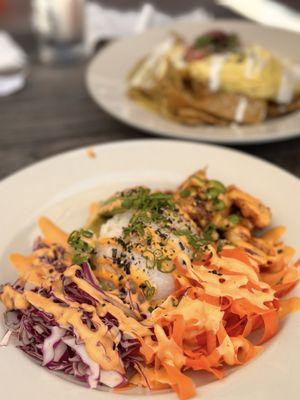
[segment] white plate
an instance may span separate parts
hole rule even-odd
[[[218,20],[213,22],[199,24],[195,22],[176,22],[170,27],[150,30],[140,35],[114,42],[99,52],[92,61],[88,69],[86,80],[88,89],[91,95],[97,103],[113,116],[128,124],[153,134],[194,140],[233,144],[246,144],[276,141],[298,136],[300,132],[300,112],[295,112],[277,119],[270,120],[254,126],[237,127],[239,126],[219,127],[205,126],[189,127],[170,121],[143,108],[131,100],[126,95],[126,78],[131,68],[168,34],[172,30],[180,33],[190,40],[203,32],[215,29],[222,29],[229,31],[236,32],[246,44],[258,43],[267,48],[300,64],[300,35],[282,30],[269,28],[246,22],[241,22],[234,20]]]
[[[104,198],[116,190],[137,184],[145,184],[155,188],[173,188],[188,175],[199,168],[207,166],[209,175],[228,184],[233,182],[259,197],[272,207],[274,224],[284,224],[289,228],[284,240],[300,250],[299,217],[300,182],[295,177],[270,164],[239,152],[214,146],[187,143],[165,140],[146,140],[111,144],[94,147],[96,158],[89,158],[85,149],[69,152],[36,164],[8,178],[0,183],[0,219],[1,223],[0,236],[0,282],[11,281],[16,277],[14,270],[8,265],[7,256],[11,251],[29,252],[32,240],[37,233],[35,225],[39,215],[46,215],[67,230],[77,227],[84,222],[89,202]],[[211,383],[200,388],[197,397],[207,400],[280,400],[284,398],[292,400],[298,398],[300,383],[298,369],[300,345],[300,313],[288,317],[279,333],[267,346],[263,353],[247,365],[236,369],[224,380]],[[60,378],[34,363],[16,348],[10,346],[6,348],[0,348],[0,365],[1,399],[44,400],[104,400],[108,397],[104,392],[91,390],[66,381]],[[143,398],[161,400],[176,400],[176,395],[172,393],[159,393],[154,395],[110,394],[109,398],[113,400],[135,400]],[[1,320],[0,335],[5,331]]]

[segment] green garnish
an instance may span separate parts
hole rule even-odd
[[[139,234],[137,235],[142,236],[144,235],[146,226],[152,221],[151,216],[149,215],[145,212],[140,212],[135,214],[131,217],[131,218],[127,227],[123,228],[123,233],[125,238],[134,233]]]
[[[210,200],[212,199],[216,199],[218,197],[220,193],[217,189],[213,188],[209,188],[205,193],[206,197]]]
[[[233,224],[235,225],[239,222],[240,218],[237,214],[232,214],[228,216],[228,220]]]
[[[157,193],[151,193],[149,189],[142,187],[135,189],[128,194],[123,196],[122,208],[127,209],[133,209],[137,211],[134,214],[130,219],[128,227],[123,229],[124,236],[126,237],[133,233],[137,233],[139,236],[143,236],[145,231],[146,226],[154,222],[159,223],[167,223],[167,219],[164,213],[167,210],[174,210],[176,207],[171,194]]]
[[[75,230],[69,235],[68,239],[68,243],[74,250],[73,259],[72,257],[72,262],[79,265],[83,263],[88,261],[91,255],[94,254],[95,250],[94,246],[89,243],[85,239],[91,239],[93,236],[93,231],[84,229]]]
[[[204,245],[208,243],[202,238],[198,235],[193,233],[188,229],[181,229],[183,230],[178,229],[173,232],[176,236],[185,236],[187,240],[191,247],[192,247],[196,250],[198,250]]]
[[[139,286],[141,289],[147,300],[149,300],[153,297],[155,293],[155,289],[148,280],[147,280]]]
[[[214,52],[218,52],[233,51],[238,49],[240,45],[239,40],[237,35],[233,33],[227,33],[220,31],[213,31],[205,34],[196,38],[193,47],[200,50],[207,50],[210,54]]]
[[[227,242],[228,241],[222,240],[218,240],[217,245],[217,253],[220,253],[222,250],[224,246]]]
[[[211,188],[215,189],[216,190],[220,193],[224,193],[226,190],[225,186],[219,181],[215,180],[209,180],[208,183],[208,187]]]
[[[217,199],[219,195],[225,192],[226,190],[225,186],[220,182],[216,180],[209,180],[208,183],[208,188],[205,193],[207,199],[212,200],[213,200]]]
[[[204,230],[203,235],[205,240],[210,241],[214,241],[218,240],[219,236],[215,225],[211,223],[212,224],[208,224]]]
[[[171,194],[159,193],[151,193],[150,189],[142,187],[137,187],[139,188],[134,189],[128,194],[122,196],[123,201],[122,202],[122,207],[129,209],[156,211],[166,208],[173,209],[176,207],[173,201],[173,197]]]
[[[153,251],[149,250],[146,250],[143,254],[143,255],[146,259],[146,265],[148,269],[157,269],[161,272],[166,273],[171,273],[177,267],[173,264],[169,264],[170,258],[164,255],[162,251],[163,250],[157,249]]]
[[[182,198],[186,198],[190,196],[191,192],[189,189],[182,189],[184,190],[180,191],[180,195]]]
[[[218,211],[223,211],[226,207],[225,202],[221,200],[217,200],[215,204],[215,209]]]

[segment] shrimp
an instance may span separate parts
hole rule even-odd
[[[255,227],[259,228],[263,228],[267,227],[270,223],[271,219],[271,213],[270,209],[266,206],[258,199],[244,192],[238,188],[234,186],[230,186],[228,189],[227,195],[234,205],[239,208],[242,215],[247,218],[253,223]]]

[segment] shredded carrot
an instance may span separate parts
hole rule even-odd
[[[295,297],[287,299],[281,300],[280,299],[280,304],[279,317],[282,318],[291,313],[294,312],[300,311],[300,298],[298,297]]]
[[[182,347],[183,341],[184,332],[185,328],[185,323],[184,319],[182,315],[177,315],[173,325],[173,331],[172,336],[175,342],[176,342],[178,346]]]
[[[192,379],[183,374],[181,371],[174,366],[164,363],[163,365],[168,374],[170,380],[174,389],[178,394],[180,400],[185,400],[190,398],[194,396],[196,393],[195,385]]]
[[[287,294],[296,286],[297,282],[298,281],[292,281],[294,282],[290,282],[283,284],[275,285],[273,288],[277,297],[280,298],[286,295]]]
[[[261,344],[265,342],[275,335],[278,330],[279,323],[279,319],[278,314],[276,310],[270,310],[270,311],[262,313],[261,315],[264,323],[264,333],[262,337],[259,342],[259,344]]]
[[[215,350],[217,342],[216,339],[216,334],[212,331],[208,331],[206,332],[207,346],[207,350],[209,354],[213,352]]]
[[[220,254],[223,257],[232,258],[238,260],[243,263],[251,267],[253,267],[249,260],[249,259],[246,253],[243,249],[239,248],[236,248],[232,249],[223,249]]]

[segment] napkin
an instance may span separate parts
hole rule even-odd
[[[97,43],[102,40],[106,40],[116,38],[122,36],[140,33],[151,27],[165,26],[169,25],[174,21],[182,20],[199,21],[199,23],[209,21],[214,17],[202,8],[197,8],[179,16],[173,17],[157,10],[154,6],[148,3],[144,4],[139,10],[122,11],[105,7],[93,2],[88,2],[86,6],[86,48],[87,52],[93,51]]]
[[[12,38],[9,34],[4,31],[0,31],[0,97],[8,95],[13,93],[23,88],[26,79],[25,70],[27,63],[27,58],[25,52],[21,48]]]
[[[260,23],[270,26],[278,27],[284,29],[300,32],[300,13],[290,8],[283,4],[280,4],[272,0],[253,0],[245,2],[241,2],[240,0],[217,0],[217,3],[234,11],[248,18]]]

